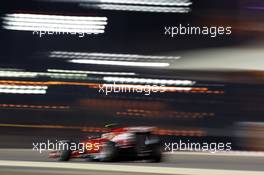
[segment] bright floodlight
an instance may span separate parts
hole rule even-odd
[[[185,86],[191,86],[195,84],[196,83],[195,81],[187,80],[176,80],[158,79],[144,78],[140,78],[122,77],[104,77],[103,80],[107,82],[121,83],[143,84],[157,84],[168,85]]]
[[[101,4],[97,5],[91,4],[82,4],[82,6],[89,8],[99,9],[106,10],[126,11],[130,11],[145,12],[152,12],[169,13],[188,13],[190,10],[190,8],[186,7],[170,7],[150,6],[132,5],[128,5],[110,4]]]
[[[151,12],[168,13],[186,13],[190,12],[190,7],[193,3],[189,0],[82,0],[81,6],[92,9],[110,10],[127,11]]]
[[[62,73],[66,73],[81,74],[86,74],[90,75],[88,74],[103,75],[132,75],[132,76],[137,74],[133,72],[113,72],[97,71],[91,71],[75,70],[69,70],[53,69],[47,69],[48,72]]]
[[[88,64],[92,64],[105,65],[109,65],[124,66],[128,66],[145,67],[166,67],[170,65],[169,63],[165,63],[159,62],[160,63],[152,62],[136,62],[120,61],[113,61],[97,60],[92,60],[78,59],[75,59],[68,61],[73,63]]]
[[[59,58],[70,59],[67,61],[72,63],[87,64],[108,65],[126,66],[147,67],[165,67],[169,66],[171,62],[181,58],[178,56],[158,56],[148,55],[128,54],[124,54],[102,53],[96,53],[76,52],[54,51],[50,53],[49,57],[54,58]]]
[[[17,13],[12,14],[6,14],[3,18],[3,29],[15,30],[39,32],[60,33],[69,33],[73,34],[74,33],[97,34],[104,33],[107,22],[107,17],[98,17],[90,16],[92,17],[77,16],[73,16],[51,15],[31,14]]]
[[[16,85],[0,85],[0,93],[17,94],[46,94],[46,92],[48,88],[47,86],[34,86],[22,85],[24,86]]]

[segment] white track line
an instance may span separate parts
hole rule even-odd
[[[231,170],[227,170],[205,169],[197,169],[183,168],[161,167],[140,166],[120,165],[112,165],[100,164],[78,163],[70,163],[48,162],[43,162],[21,161],[8,161],[0,160],[0,166],[16,167],[39,168],[49,168],[70,169],[87,170],[100,171],[117,172],[140,173],[163,174],[170,174],[193,175],[206,175],[204,174],[216,175],[263,175],[263,172],[259,171],[253,171]]]
[[[184,155],[189,156],[187,155],[194,156],[219,156],[236,157],[264,157],[264,152],[245,151],[232,151],[228,152],[219,152],[215,153],[205,152],[166,152],[162,154],[169,155]]]

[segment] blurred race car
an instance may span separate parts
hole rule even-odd
[[[124,127],[112,129],[108,132],[101,135],[101,137],[90,137],[87,139],[80,142],[72,142],[68,140],[63,140],[58,142],[59,150],[51,152],[49,157],[56,158],[61,161],[67,161],[73,158],[84,158],[90,160],[105,161],[134,160],[147,160],[151,162],[160,162],[162,157],[161,143],[159,138],[153,134],[155,127]]]

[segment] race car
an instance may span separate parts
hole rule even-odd
[[[72,142],[68,140],[64,140],[57,142],[60,146],[59,150],[52,151],[49,155],[50,158],[56,158],[60,161],[67,161],[73,158],[82,158],[90,160],[106,162],[112,161],[129,160],[146,160],[150,162],[160,162],[162,157],[161,143],[159,138],[153,134],[155,127],[124,127],[111,129],[108,133],[104,133],[99,137],[89,137],[88,139],[78,142]]]

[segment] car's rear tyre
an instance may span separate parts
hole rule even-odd
[[[160,144],[156,144],[154,145],[153,145],[152,149],[152,153],[150,157],[150,162],[157,163],[161,162],[162,158],[162,149]]]
[[[100,153],[99,161],[106,162],[116,161],[117,159],[118,154],[115,143],[113,142],[107,142],[103,144],[102,149]]]

